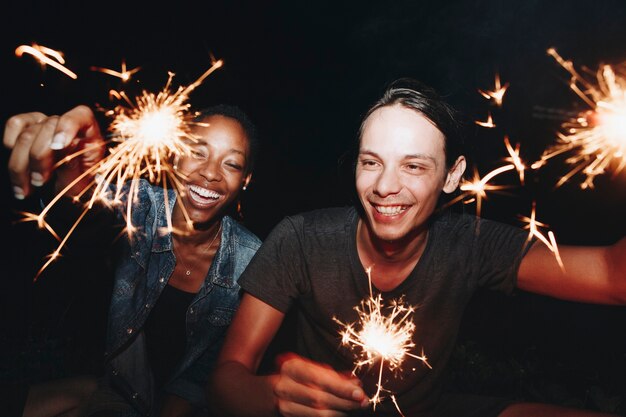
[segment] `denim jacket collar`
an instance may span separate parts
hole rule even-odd
[[[237,284],[232,270],[233,266],[229,261],[234,255],[235,250],[234,245],[237,234],[233,235],[234,220],[228,216],[224,216],[222,220],[221,235],[220,244],[208,274],[209,279],[204,282],[203,287],[200,292],[203,293],[208,290],[207,286],[212,284],[227,288],[234,288]],[[173,251],[173,240],[172,233],[168,231],[168,223],[167,218],[173,211],[176,204],[176,193],[172,190],[168,190],[167,207],[165,198],[161,198],[153,224],[153,230],[156,230],[155,236],[151,250],[152,253],[160,253],[168,251]],[[141,258],[147,258],[147,252],[140,250],[140,246],[145,244],[145,234],[139,234],[132,239],[133,253],[137,254]],[[136,259],[144,267],[148,259]],[[163,193],[163,189],[155,191],[158,192]],[[143,252],[144,256],[140,256]]]

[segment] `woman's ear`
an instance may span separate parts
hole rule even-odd
[[[444,192],[449,194],[455,191],[459,185],[466,168],[466,162],[465,157],[461,155],[457,159],[452,167],[448,172],[443,188]]]

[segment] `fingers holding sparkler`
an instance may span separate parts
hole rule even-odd
[[[53,172],[56,171],[56,188],[61,189],[68,185],[85,170],[103,157],[104,141],[93,112],[87,106],[79,106],[60,116],[47,116],[39,112],[27,113],[14,116],[7,121],[4,134],[4,145],[11,149],[9,163],[9,171],[16,198],[22,199],[32,193],[33,187],[40,187],[49,180]],[[79,156],[78,163],[66,163]]]
[[[278,399],[278,405],[281,415],[288,416],[345,415],[344,412],[365,407],[370,403],[361,386],[360,382],[355,376],[342,374],[329,367],[303,358],[294,354],[289,354],[279,359],[280,369],[280,376],[275,388]]]
[[[30,149],[33,143],[37,140],[44,125],[41,123],[48,117],[44,114],[39,112],[30,112],[11,117],[6,123],[3,138],[3,142],[6,147],[12,150],[8,165],[9,174],[13,189],[15,198],[20,200],[25,198],[30,192],[30,178],[29,161]]]

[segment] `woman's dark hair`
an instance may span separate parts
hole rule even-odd
[[[256,126],[245,112],[240,108],[238,106],[226,104],[220,104],[205,108],[197,112],[194,121],[200,121],[209,116],[217,115],[227,117],[236,120],[242,127],[247,137],[249,145],[249,159],[248,159],[245,173],[247,174],[253,171],[255,161],[258,153],[259,143],[258,135]]]
[[[434,89],[414,79],[408,78],[400,78],[390,83],[381,98],[371,106],[363,118],[359,130],[358,138],[360,142],[365,123],[373,112],[383,107],[398,104],[422,114],[434,124],[443,134],[445,138],[444,147],[446,158],[446,167],[450,168],[462,153],[462,143],[459,123],[457,113]]]

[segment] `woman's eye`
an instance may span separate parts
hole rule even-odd
[[[206,154],[207,153],[200,150],[192,150],[191,153],[192,157],[196,158],[197,159],[205,159],[209,156]]]
[[[237,163],[231,162],[227,162],[226,165],[231,168],[239,171],[243,170],[243,166]]]

